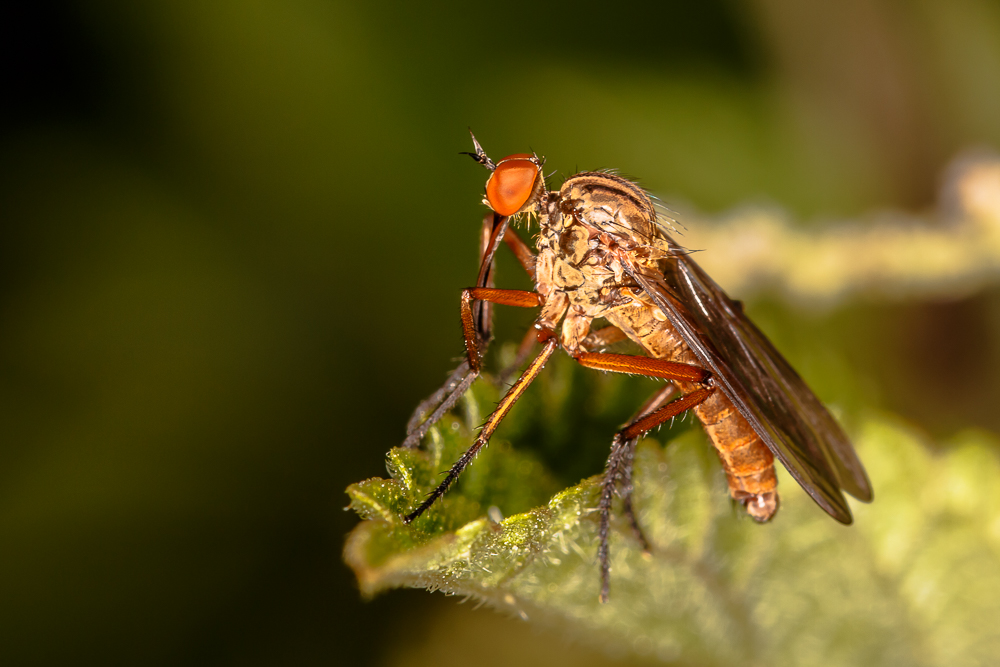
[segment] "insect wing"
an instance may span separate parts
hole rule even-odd
[[[841,489],[868,503],[872,498],[871,487],[863,468],[843,430],[794,370],[758,328],[746,318],[739,306],[688,256],[682,255],[666,261],[663,275],[652,273],[633,264],[626,269],[663,311],[698,358],[712,373],[723,391],[796,480],[828,514],[845,524],[853,520]]]

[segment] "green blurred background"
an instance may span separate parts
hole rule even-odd
[[[511,643],[525,665],[571,659],[585,665],[624,660],[563,645],[521,623],[410,590],[363,603],[339,553],[356,517],[343,511],[347,483],[384,473],[384,452],[401,441],[408,412],[443,379],[462,350],[457,320],[458,289],[474,279],[484,171],[464,157],[470,125],[493,157],[535,149],[562,175],[579,168],[619,167],[679,209],[719,216],[739,205],[777,204],[802,224],[858,216],[872,209],[922,210],[934,204],[940,173],[953,156],[969,146],[1000,146],[1000,6],[996,2],[728,0],[681,2],[346,3],[320,0],[14,2],[0,12],[3,89],[0,111],[0,645],[5,664],[454,664],[465,646],[495,642],[483,665],[513,660],[498,647]],[[810,350],[819,349],[840,371],[817,381],[821,393],[854,410],[862,406],[897,412],[937,437],[971,426],[1000,432],[1000,292],[988,290],[946,301],[914,303],[870,300],[821,311],[793,311],[775,298],[751,304],[809,378]],[[524,318],[500,321],[500,338],[514,338]],[[601,452],[582,468],[600,471]]]

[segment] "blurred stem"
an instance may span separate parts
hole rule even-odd
[[[831,305],[856,296],[899,299],[924,299],[970,293],[1000,279],[1000,157],[981,153],[961,157],[949,168],[937,211],[922,216],[888,212],[869,220],[843,221],[816,230],[793,228],[780,212],[748,208],[715,224],[690,219],[680,243],[691,249],[709,249],[696,258],[725,289],[744,298],[756,290],[775,288],[793,301]]]

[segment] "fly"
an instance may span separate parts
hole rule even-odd
[[[778,508],[775,456],[822,509],[844,525],[853,521],[843,491],[866,503],[872,500],[871,484],[846,434],[805,383],[742,310],[663,229],[649,195],[634,183],[609,172],[583,172],[568,178],[558,191],[547,190],[542,172],[543,159],[533,154],[515,154],[493,163],[473,136],[475,152],[468,154],[490,171],[484,201],[494,213],[484,221],[480,270],[476,286],[462,291],[461,316],[467,357],[441,389],[421,404],[410,421],[405,446],[416,447],[429,428],[451,408],[480,374],[482,357],[491,337],[491,304],[541,308],[530,336],[543,346],[502,399],[475,441],[422,503],[403,519],[409,524],[440,498],[491,437],[502,420],[559,347],[584,367],[669,380],[613,438],[600,495],[598,558],[601,570],[601,602],[607,602],[609,590],[608,536],[612,500],[617,491],[623,496],[625,514],[643,547],[649,549],[632,509],[632,458],[638,438],[689,409],[698,417],[721,461],[731,496],[758,523],[771,520]],[[493,258],[501,242],[508,245],[535,283],[535,291],[495,289],[492,282]],[[521,215],[535,215],[540,227],[535,253],[508,224]],[[639,345],[647,355],[612,354],[596,351],[626,337]],[[603,317],[610,325],[592,332],[592,321]],[[522,362],[531,350],[525,343],[521,349]]]

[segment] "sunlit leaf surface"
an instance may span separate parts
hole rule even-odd
[[[599,578],[596,553],[598,475],[551,495],[553,480],[533,455],[499,441],[483,454],[443,501],[409,527],[399,516],[416,505],[471,440],[469,423],[478,423],[490,402],[469,396],[464,419],[448,417],[434,430],[421,451],[392,450],[388,458],[392,479],[372,479],[350,486],[351,507],[365,519],[351,535],[344,553],[367,596],[394,587],[419,587],[476,598],[530,620],[558,625],[579,640],[620,644],[624,649],[673,661],[696,664],[909,665],[991,664],[1000,646],[1000,490],[994,487],[1000,468],[988,437],[970,432],[934,455],[914,432],[890,418],[871,416],[855,428],[856,442],[876,487],[876,500],[870,507],[854,502],[855,526],[843,527],[821,512],[786,474],[781,479],[782,509],[771,525],[757,526],[732,507],[716,457],[696,429],[673,438],[662,431],[668,447],[649,437],[639,447],[636,462],[636,500],[641,523],[653,545],[653,553],[644,555],[619,515],[612,536],[612,600],[607,606],[598,603]]]

